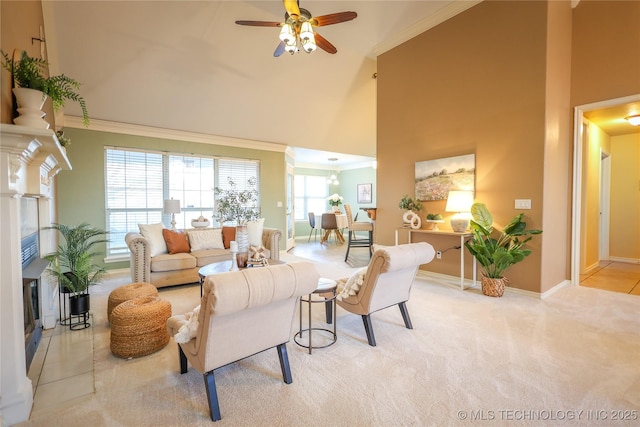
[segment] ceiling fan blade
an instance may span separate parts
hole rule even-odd
[[[278,57],[282,55],[285,51],[285,43],[281,41],[274,52],[273,56],[276,57]]]
[[[337,50],[335,46],[331,44],[331,43],[318,33],[314,33],[314,34],[316,45],[327,52],[331,54],[333,54],[337,53]]]
[[[298,2],[298,0],[283,0],[283,2],[286,12],[292,17],[296,16],[296,21],[300,14],[300,10]]]
[[[280,22],[276,22],[258,21],[243,20],[239,20],[234,22],[239,25],[252,26],[273,27],[279,27],[283,24]]]
[[[311,24],[314,26],[323,26],[330,25],[352,20],[357,17],[357,13],[352,11],[342,12],[319,16],[310,19]]]

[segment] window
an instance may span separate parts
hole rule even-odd
[[[180,201],[181,213],[175,214],[176,228],[189,228],[192,219],[196,219],[201,215],[211,220],[214,212],[214,187],[228,185],[227,177],[232,177],[240,190],[245,188],[250,177],[257,177],[259,190],[259,162],[253,160],[229,159],[201,156],[194,156],[108,147],[105,147],[105,178],[106,228],[109,232],[109,242],[107,246],[107,257],[117,257],[129,254],[124,238],[127,232],[137,230],[139,223],[149,224],[161,222],[170,227],[171,215],[163,213],[163,201],[172,198]]]
[[[327,211],[327,205],[328,189],[326,177],[320,176],[297,175],[294,177],[295,195],[295,221],[308,221],[308,212],[313,212],[317,214]]]

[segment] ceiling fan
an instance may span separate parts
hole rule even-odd
[[[316,27],[330,25],[352,20],[357,17],[357,13],[352,11],[336,13],[314,17],[311,14],[308,10],[299,7],[299,0],[283,0],[285,11],[285,22],[276,22],[241,20],[235,21],[237,25],[253,26],[276,27],[281,27],[281,29],[279,37],[281,41],[274,52],[274,56],[278,57],[286,51],[292,54],[297,53],[301,47],[306,53],[311,53],[318,47],[331,54],[335,54],[337,51],[336,47],[313,29]]]

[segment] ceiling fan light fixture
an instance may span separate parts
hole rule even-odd
[[[297,43],[295,39],[289,42],[285,42],[285,50],[290,53],[292,54],[296,53],[297,49]]]
[[[300,31],[300,38],[303,42],[306,40],[313,40],[314,38],[314,32],[311,23],[308,21],[306,21],[302,23]]]
[[[283,25],[279,35],[280,40],[286,44],[290,44],[291,42],[295,42],[296,38],[295,34],[291,25],[287,23],[283,24]]]
[[[312,34],[311,39],[304,39],[302,42],[303,49],[304,49],[306,53],[310,53],[316,50],[317,46],[314,39]]]

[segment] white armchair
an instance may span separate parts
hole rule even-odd
[[[344,309],[352,313],[361,315],[363,320],[368,342],[372,347],[376,345],[371,319],[372,313],[394,305],[398,305],[407,329],[413,329],[406,304],[409,299],[411,287],[419,266],[431,262],[435,255],[434,247],[425,242],[394,246],[390,246],[379,248],[374,252],[357,293],[338,299],[337,304]],[[343,279],[338,282],[338,294],[342,293],[349,280]]]
[[[319,274],[311,262],[298,262],[289,264],[258,268],[253,268],[207,276],[198,316],[198,325],[193,338],[188,342],[179,344],[180,372],[187,373],[187,360],[197,370],[203,374],[209,405],[211,420],[216,421],[221,419],[213,370],[276,346],[285,383],[290,384],[292,380],[287,353],[286,344],[292,335],[293,321],[298,297],[313,292],[317,287]],[[189,322],[185,315],[169,317],[167,324],[170,335],[175,336],[183,325]]]

